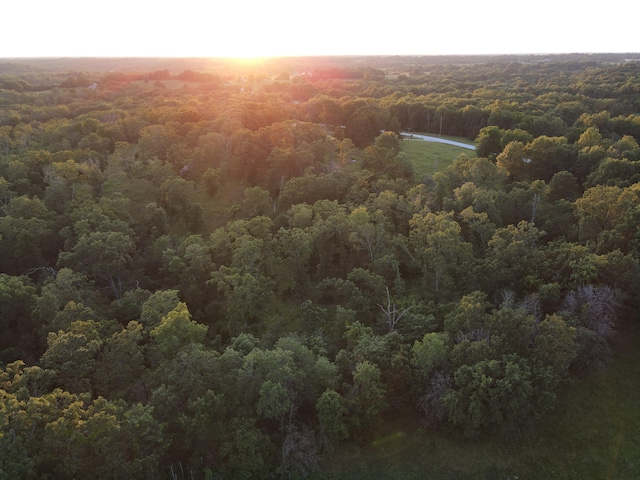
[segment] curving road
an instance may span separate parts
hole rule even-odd
[[[475,146],[468,144],[455,141],[432,136],[418,134],[407,132],[402,132],[401,135],[405,138],[412,139],[410,138],[419,139],[425,141],[448,144],[472,150],[475,150]]]

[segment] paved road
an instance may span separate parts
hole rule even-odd
[[[411,138],[418,139],[431,142],[443,143],[453,145],[471,150],[475,150],[475,146],[468,144],[442,138],[438,137],[424,135],[406,132],[402,132],[403,137],[411,139]]]

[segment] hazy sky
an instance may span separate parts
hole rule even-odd
[[[108,2],[84,0],[32,0],[28,2],[7,1],[2,4],[2,25],[0,29],[0,57],[81,56],[142,56],[165,57],[237,56],[360,55],[543,53],[608,52],[640,52],[640,38],[636,26],[640,11],[638,0],[609,0],[595,5],[573,0],[539,0],[535,2],[515,2],[511,0],[444,0],[440,2],[421,0],[365,2],[354,0],[326,0],[310,2],[299,0],[199,0],[160,1],[134,0],[112,0]]]

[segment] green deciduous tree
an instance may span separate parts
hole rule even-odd
[[[345,126],[345,133],[353,142],[359,148],[363,148],[372,143],[374,140],[386,126],[389,116],[388,110],[371,105],[367,105],[359,108],[347,118]]]
[[[516,180],[526,180],[531,178],[531,159],[527,157],[524,144],[519,141],[513,141],[506,145],[501,153],[496,158],[496,163],[499,168],[513,179]]]
[[[222,184],[222,173],[221,169],[217,168],[217,169],[208,168],[205,172],[202,178],[208,195],[211,197],[215,196],[219,190]]]
[[[45,201],[52,209],[61,212],[69,201],[74,200],[79,193],[90,194],[97,191],[101,184],[103,179],[103,175],[97,162],[77,162],[71,158],[65,161],[54,162],[45,168],[45,181],[48,185],[45,194]],[[86,192],[82,192],[81,186],[84,182],[87,187]],[[94,188],[93,192],[89,189]]]
[[[163,318],[158,325],[150,331],[150,334],[161,353],[167,357],[175,356],[181,348],[193,343],[203,343],[208,327],[191,320],[187,305],[181,302]]]
[[[248,325],[249,321],[253,320],[260,309],[271,298],[271,291],[268,280],[264,277],[259,276],[255,276],[250,273],[243,273],[236,268],[222,267],[218,272],[213,272],[213,277],[212,281],[224,295],[227,303],[227,315],[231,323],[231,331],[239,333],[238,329],[242,329]]]
[[[423,215],[415,214],[410,222],[411,229],[409,237],[409,245],[411,252],[422,271],[425,284],[433,286],[434,295],[437,300],[443,294],[442,289],[446,292],[451,290],[461,278],[462,272],[471,267],[472,249],[471,244],[462,241],[460,225],[453,218],[452,214],[442,213],[428,213]]]
[[[494,159],[501,153],[503,147],[502,142],[503,132],[496,126],[488,126],[481,129],[475,140],[476,151],[479,157]]]
[[[38,427],[42,436],[42,442],[38,460],[45,469],[57,476],[64,477],[78,477],[91,476],[96,478],[134,477],[156,472],[157,464],[164,449],[163,426],[153,418],[151,407],[138,404],[130,406],[121,401],[111,402],[99,397],[91,402],[86,395],[77,396],[56,390],[50,394],[32,399],[36,412],[41,408],[50,415],[45,427]],[[28,403],[27,412],[32,408]]]
[[[60,245],[53,231],[55,227],[56,215],[48,209],[44,203],[37,197],[31,198],[24,196],[18,196],[11,199],[7,205],[1,208],[3,214],[0,218],[0,260],[4,272],[18,275],[26,273],[31,268],[45,266],[49,267],[54,265],[52,252]]]
[[[229,477],[235,479],[254,478],[259,479],[268,477],[274,449],[268,437],[257,428],[253,419],[247,418],[236,418],[231,421],[231,438],[224,442],[220,449],[220,453],[225,461],[225,466],[224,470]]]
[[[180,302],[177,290],[160,290],[153,293],[142,306],[140,317],[140,323],[148,330],[155,328],[167,314],[176,308]]]
[[[426,381],[431,377],[436,370],[446,367],[450,350],[449,345],[450,341],[449,336],[446,332],[432,332],[425,335],[421,341],[416,341],[413,346],[411,364],[416,370],[418,375]]]
[[[114,298],[121,299],[125,288],[122,281],[127,281],[130,276],[129,270],[135,251],[135,242],[129,235],[115,231],[108,232],[98,231],[83,235],[79,238],[77,243],[70,252],[61,252],[59,260],[60,266],[67,266],[86,274],[95,281],[105,284],[110,290]]]
[[[350,237],[356,248],[365,252],[369,263],[373,264],[378,258],[390,251],[391,238],[388,232],[388,222],[385,216],[379,211],[375,211],[372,215],[366,207],[358,207],[353,210],[349,216],[349,221],[351,230]]]
[[[539,242],[544,232],[535,227],[532,223],[522,221],[517,225],[512,225],[496,230],[488,245],[487,253],[481,268],[485,288],[490,291],[497,291],[503,288],[513,289],[520,294],[528,289],[527,283],[536,272],[536,266],[540,264],[543,255],[539,247]]]
[[[319,397],[316,405],[316,409],[321,432],[324,441],[323,443],[325,448],[330,451],[334,449],[340,441],[348,437],[347,416],[348,411],[346,407],[344,399],[335,390],[327,390]]]
[[[350,404],[352,411],[350,419],[354,427],[363,432],[375,425],[378,419],[378,415],[387,405],[385,399],[386,389],[381,380],[381,373],[379,368],[371,362],[365,360],[356,364],[353,374],[353,385],[351,393]]]
[[[180,177],[175,176],[164,181],[160,187],[158,193],[158,203],[166,212],[169,217],[173,219],[180,218],[186,218],[190,216],[190,211],[193,207],[194,203],[193,199],[195,195],[195,184]]]
[[[49,346],[42,357],[42,363],[46,367],[56,371],[56,382],[67,390],[75,393],[92,392],[92,377],[97,355],[104,341],[99,324],[91,319],[87,321],[76,321],[71,324],[68,329],[49,333],[47,341]]]
[[[457,370],[454,376],[455,386],[444,395],[443,402],[449,412],[449,418],[452,423],[464,429],[466,435],[471,436],[476,434],[482,429],[488,427],[497,427],[508,433],[516,430],[535,413],[535,405],[540,402],[539,392],[535,391],[530,364],[524,359],[515,355],[509,355],[493,360],[483,360],[472,365],[464,365]]]
[[[130,402],[147,400],[145,396],[143,378],[146,371],[145,362],[145,351],[143,345],[144,335],[143,326],[135,321],[131,321],[125,328],[106,339],[96,362],[94,375],[95,381],[95,390],[98,395],[113,399],[124,399]]]
[[[312,250],[312,238],[308,229],[294,228],[280,228],[273,236],[269,250],[273,253],[265,259],[267,272],[274,281],[275,286],[279,292],[304,292],[310,280],[310,261]]]
[[[0,361],[11,361],[26,357],[24,349],[33,349],[38,326],[32,319],[32,309],[36,299],[36,288],[28,278],[23,276],[19,277],[10,276],[5,273],[0,273]]]
[[[585,191],[582,197],[576,200],[576,214],[578,218],[580,239],[593,245],[597,253],[604,253],[618,249],[625,253],[629,252],[635,243],[638,233],[638,206],[640,202],[640,182],[627,188],[613,187],[598,185]]]

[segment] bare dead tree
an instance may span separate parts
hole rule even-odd
[[[503,289],[500,293],[501,301],[500,306],[503,308],[507,308],[509,309],[514,308],[515,305],[516,295],[514,291],[509,289]]]
[[[398,308],[395,302],[392,302],[390,295],[389,288],[386,286],[387,302],[386,307],[380,304],[377,304],[382,311],[385,315],[385,322],[389,328],[389,332],[393,332],[396,328],[401,319],[411,310],[417,305],[415,304],[405,308]]]
[[[452,375],[446,371],[438,370],[437,369],[427,387],[425,395],[420,398],[419,403],[419,407],[423,410],[425,417],[425,426],[430,427],[436,426],[446,419],[447,413],[446,407],[442,404],[442,400],[448,390],[453,386],[454,382]]]
[[[593,331],[600,337],[607,340],[613,336],[615,332],[614,328],[617,321],[617,301],[615,297],[615,292],[609,286],[601,287],[595,287],[592,285],[587,285],[573,290],[568,293],[563,303],[563,309],[577,316],[583,325]]]
[[[532,315],[539,324],[542,320],[544,315],[540,303],[540,299],[537,293],[530,293],[523,299],[520,305],[528,314]]]
[[[581,347],[577,361],[578,367],[587,370],[591,368],[602,368],[607,364],[611,356],[611,348],[608,341],[615,335],[615,326],[617,322],[617,312],[618,304],[614,290],[607,286],[599,287],[588,285],[570,291],[565,298],[562,306],[564,310],[578,320],[579,324],[577,338],[577,342]]]
[[[534,223],[535,216],[540,202],[541,201],[541,197],[540,193],[535,193],[533,197],[532,206],[532,210],[530,223]]]
[[[316,440],[310,428],[304,426],[300,429],[293,425],[289,425],[282,446],[281,454],[282,458],[282,467],[291,474],[296,477],[306,477],[309,473],[317,468],[319,464],[319,459]]]
[[[47,266],[41,266],[37,267],[34,267],[28,270],[24,273],[24,275],[29,276],[39,271],[40,271],[46,275],[50,276],[51,278],[55,278],[57,274],[57,272],[55,268]]]

